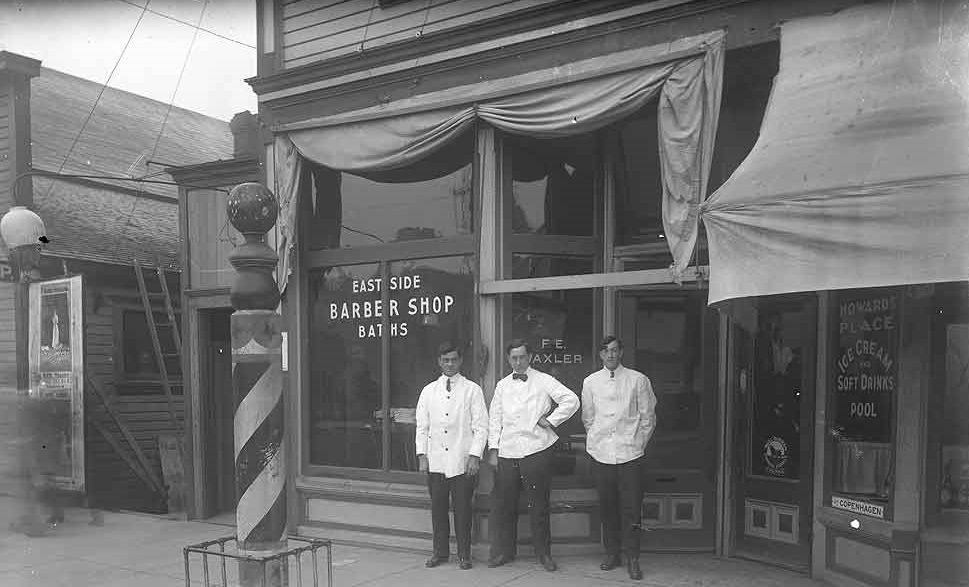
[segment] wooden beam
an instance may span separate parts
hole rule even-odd
[[[102,388],[92,376],[87,376],[85,379],[105,407],[109,415],[118,427],[125,439],[131,447],[138,460],[145,472],[151,478],[147,483],[160,493],[164,491],[164,485],[156,476],[140,446]]]
[[[523,292],[633,286],[641,285],[674,284],[670,269],[651,269],[624,272],[602,273],[574,276],[563,276],[492,281],[482,282],[479,289],[482,294],[497,294]],[[693,282],[707,279],[709,272],[708,266],[692,266],[682,275],[681,282]]]

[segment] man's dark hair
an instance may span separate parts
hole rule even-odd
[[[517,338],[510,341],[506,346],[506,356],[510,355],[510,353],[514,348],[524,347],[527,353],[530,355],[534,354],[532,349],[528,342],[525,339]]]
[[[463,353],[461,349],[458,345],[451,341],[446,341],[441,343],[438,347],[438,351],[437,356],[440,357],[451,352],[455,352],[458,354],[459,358],[463,358]]]
[[[599,351],[606,350],[609,345],[614,341],[618,343],[618,346],[621,350],[623,347],[623,343],[619,338],[614,335],[606,335],[602,340],[599,346]]]

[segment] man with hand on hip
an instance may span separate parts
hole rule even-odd
[[[433,555],[424,563],[427,568],[434,568],[449,559],[449,498],[453,505],[455,534],[460,568],[465,571],[472,568],[471,551],[472,500],[481,456],[487,439],[488,429],[488,414],[481,387],[460,374],[462,359],[461,350],[455,345],[447,341],[438,348],[438,363],[443,374],[424,387],[418,401],[416,411],[416,451],[419,461],[419,471],[426,472],[432,513]]]
[[[610,570],[621,565],[620,547],[625,554],[630,578],[640,581],[642,574],[639,563],[641,520],[641,507],[643,495],[642,464],[646,446],[655,428],[656,421],[655,412],[656,400],[650,381],[643,373],[624,367],[621,362],[623,351],[622,343],[614,336],[606,336],[600,345],[599,355],[605,367],[585,378],[582,391],[582,419],[587,432],[587,450],[593,461],[599,502],[603,541],[606,556],[600,566],[601,570]]]
[[[488,567],[502,566],[515,559],[516,554],[518,507],[520,491],[524,486],[530,516],[533,545],[538,560],[547,571],[556,571],[557,565],[550,555],[549,502],[551,479],[552,448],[558,438],[554,428],[569,419],[579,408],[578,396],[554,378],[530,367],[533,354],[525,340],[515,339],[506,346],[506,357],[513,371],[497,383],[491,405],[488,443],[493,457],[497,455],[497,469],[492,497],[491,523],[495,525]],[[552,402],[558,406],[552,411]]]

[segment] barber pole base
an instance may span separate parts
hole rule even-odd
[[[271,310],[238,310],[231,317],[233,380],[236,403],[234,423],[236,485],[239,498],[237,506],[237,536],[240,553],[257,556],[280,552],[286,549],[286,478],[284,452],[284,406],[282,395],[280,316]],[[239,561],[239,581],[243,587],[258,586],[282,587],[288,584],[287,567],[277,562],[265,568],[263,564]]]

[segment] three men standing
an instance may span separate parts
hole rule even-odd
[[[434,568],[449,559],[449,496],[453,506],[460,569],[471,569],[470,538],[473,496],[480,459],[486,440],[497,468],[492,496],[491,523],[493,527],[488,567],[499,567],[516,559],[519,496],[524,488],[530,519],[535,556],[548,572],[558,568],[550,553],[549,511],[552,447],[558,439],[555,429],[579,410],[579,397],[552,376],[531,368],[533,353],[526,341],[517,338],[506,345],[506,358],[513,371],[497,383],[489,413],[480,386],[460,375],[461,351],[450,342],[440,346],[437,360],[443,374],[422,389],[416,408],[416,447],[420,471],[426,472],[432,508],[433,554],[424,565]],[[600,568],[608,571],[621,565],[620,552],[625,554],[630,579],[643,579],[639,563],[642,497],[642,464],[646,446],[655,428],[656,399],[650,381],[643,373],[622,366],[623,344],[614,336],[604,338],[598,351],[604,367],[585,378],[582,390],[582,419],[587,432],[587,450],[593,461],[601,514],[603,543],[606,554]]]
[[[599,501],[603,541],[606,555],[600,566],[601,570],[610,570],[621,565],[620,550],[625,554],[629,576],[635,580],[643,579],[639,564],[641,509],[643,495],[642,464],[645,448],[655,428],[656,420],[655,413],[656,399],[649,380],[643,373],[624,367],[621,362],[623,351],[622,343],[614,336],[606,336],[600,345],[599,355],[604,368],[591,374],[583,381],[582,398],[582,419],[587,431],[587,450],[593,461]]]
[[[547,571],[554,571],[558,567],[550,555],[549,508],[552,448],[558,437],[553,429],[569,419],[579,409],[579,398],[554,377],[531,368],[533,353],[525,340],[515,339],[506,346],[506,357],[513,371],[497,383],[491,405],[488,443],[491,452],[497,455],[497,469],[492,496],[492,522],[495,526],[488,567],[498,567],[512,561],[516,556],[518,507],[520,491],[524,487],[530,518],[533,544],[536,556]]]
[[[454,523],[460,569],[472,569],[471,545],[472,501],[480,460],[488,434],[488,415],[482,391],[479,385],[460,374],[462,359],[461,350],[452,343],[443,343],[438,350],[438,362],[442,375],[422,389],[416,408],[416,451],[419,461],[419,471],[426,472],[432,512],[433,554],[425,563],[425,567],[435,567],[448,560],[450,552],[449,497],[454,509]]]

